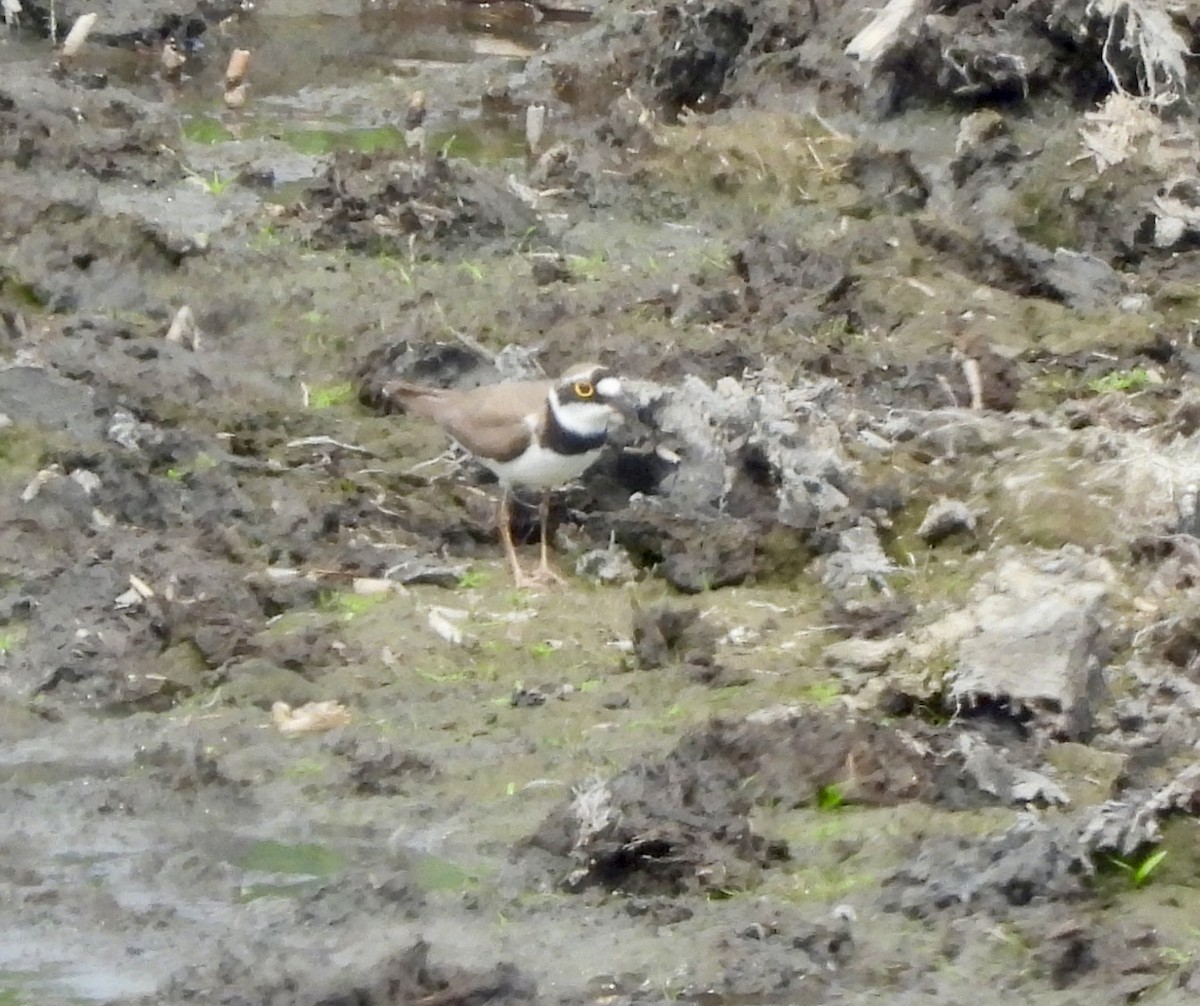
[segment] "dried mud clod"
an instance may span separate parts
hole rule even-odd
[[[417,161],[392,154],[338,153],[322,180],[309,192],[300,216],[318,248],[342,248],[371,255],[386,254],[409,257],[415,249],[475,248],[498,239],[539,234],[542,222],[536,213],[490,173],[436,154]]]
[[[368,795],[392,795],[408,793],[438,775],[437,767],[428,759],[412,751],[395,745],[388,741],[353,735],[343,735],[332,742],[331,750],[347,763],[346,781],[350,793]]]
[[[1162,823],[1170,817],[1200,813],[1200,772],[1193,764],[1158,789],[1143,789],[1063,818],[1043,821],[1024,816],[1011,826],[981,842],[938,838],[926,844],[911,862],[887,879],[885,908],[917,918],[982,911],[999,918],[1011,918],[1015,911],[1035,903],[1073,904],[1096,896],[1096,872],[1117,862],[1139,861],[1163,841]]]
[[[779,707],[736,722],[719,721],[686,737],[664,761],[636,765],[608,780],[594,779],[577,786],[574,797],[555,810],[528,842],[528,847],[548,854],[561,884],[573,891],[592,886],[643,894],[671,894],[704,889],[736,889],[757,886],[761,871],[788,858],[787,844],[754,832],[748,815],[758,802],[792,808],[815,805],[823,794],[837,793],[837,801],[870,806],[888,806],[915,801],[952,808],[1039,800],[1047,780],[1011,764],[1004,755],[980,739],[969,744],[928,730],[921,737],[889,727],[822,713]]]
[[[338,966],[322,958],[268,946],[265,942],[248,948],[227,946],[213,970],[193,968],[173,978],[168,989],[173,1001],[190,1001],[209,992],[214,982],[237,989],[242,1002],[286,1001],[294,1006],[386,1006],[400,1002],[422,1003],[428,1006],[479,1006],[483,1003],[510,1006],[536,1001],[536,986],[512,964],[500,963],[489,969],[473,969],[430,961],[434,948],[423,940],[402,951],[394,951],[368,964]],[[359,908],[370,902],[385,917],[420,896],[405,887],[385,884],[367,894]],[[347,891],[327,890],[308,900],[303,910],[318,917],[327,914],[320,902],[329,901],[344,913]],[[335,924],[336,917],[325,924]]]
[[[696,609],[657,605],[650,608],[634,608],[632,636],[634,654],[641,669],[656,669],[675,663],[705,666],[711,665],[716,651],[716,632],[701,620],[701,613]]]
[[[1087,899],[1086,870],[1072,834],[1027,818],[1002,833],[984,841],[945,839],[929,842],[911,863],[886,880],[885,908],[919,919],[948,912],[960,915],[969,911],[989,911],[1001,917],[1036,900],[1051,899],[1069,903]]]

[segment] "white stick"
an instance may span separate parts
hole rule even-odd
[[[80,16],[75,22],[64,40],[61,51],[62,58],[69,59],[76,55],[86,41],[98,17],[97,13],[87,13]]]
[[[525,127],[525,134],[527,150],[530,156],[536,156],[539,151],[545,125],[547,110],[545,105],[539,104],[531,104],[526,108]]]

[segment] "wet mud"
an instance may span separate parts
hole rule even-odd
[[[5,2],[0,48],[0,709],[0,1004],[767,1003],[1188,1002],[1200,992],[1197,878],[1200,713],[1197,214],[1196,19],[1183,4],[1046,0],[1016,4],[637,3],[154,3]],[[480,465],[387,395],[396,379],[456,388],[557,373],[587,359],[621,373],[633,408],[598,464],[552,498],[548,544],[568,583],[553,591],[514,590],[495,529],[496,484]],[[523,554],[538,549],[537,498],[519,496],[512,527]],[[62,40],[84,13],[99,15],[77,53]],[[225,79],[235,50],[251,53],[244,79]]]

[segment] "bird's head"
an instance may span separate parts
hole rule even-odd
[[[569,368],[550,390],[550,404],[560,424],[571,432],[585,436],[605,433],[615,415],[629,416],[632,411],[632,404],[626,396],[620,379],[608,368],[597,364],[583,364]]]

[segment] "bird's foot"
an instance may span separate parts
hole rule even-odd
[[[513,571],[518,588],[538,590],[560,585],[565,585],[568,581],[564,576],[547,564],[542,563],[531,571]]]

